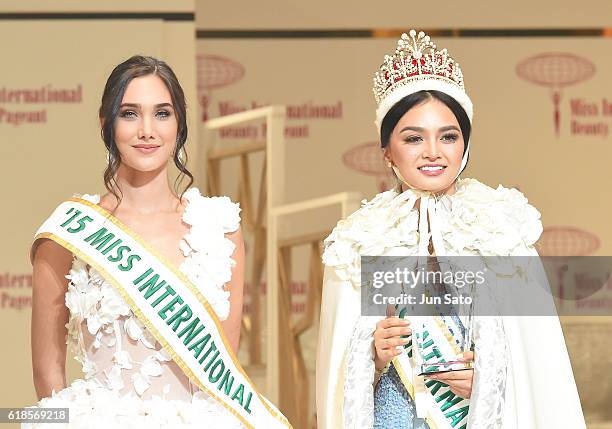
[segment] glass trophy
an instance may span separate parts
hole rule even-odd
[[[413,350],[416,354],[416,371],[417,375],[423,375],[466,370],[473,368],[473,362],[459,360],[459,355],[469,351],[473,350],[473,299],[474,283],[467,284],[460,289],[453,285],[446,284],[442,281],[433,281],[422,285],[422,293],[429,298],[430,304],[419,309],[420,316],[414,317],[417,326],[413,326]],[[438,259],[428,257],[427,272],[453,271],[447,260]],[[427,329],[437,329],[437,335],[430,335]]]
[[[440,353],[428,359],[422,359],[416,374],[423,375],[447,372],[452,371],[457,371],[473,369],[473,361],[467,361],[457,360],[458,356],[454,353],[446,355],[444,353]],[[461,354],[472,350],[472,341],[471,337],[472,329],[471,323],[474,319],[470,317],[468,321],[466,319],[467,325],[464,325],[464,336],[459,340],[458,345]],[[422,347],[425,342],[421,336],[416,342],[418,347]],[[422,357],[429,357],[428,355],[424,356],[421,354]]]

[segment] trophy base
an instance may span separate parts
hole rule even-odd
[[[459,361],[446,361],[448,362],[424,363],[420,365],[420,371],[417,375],[424,375],[441,373],[453,371],[457,371],[468,370],[473,368],[473,362]]]

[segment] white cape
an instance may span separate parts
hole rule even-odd
[[[374,369],[373,331],[379,318],[360,316],[360,255],[416,255],[418,251],[417,213],[413,206],[418,196],[412,192],[388,191],[380,194],[337,226],[327,240],[324,256],[325,268],[317,358],[316,393],[318,429],[370,429],[373,425],[374,408],[373,393]],[[474,338],[476,343],[474,380],[467,429],[537,429],[561,428],[582,429],[586,427],[561,327],[557,316],[476,317]],[[537,256],[534,245],[542,231],[539,212],[531,206],[519,191],[500,187],[493,189],[473,179],[457,181],[457,191],[440,205],[438,223],[448,250],[456,255],[492,255]],[[534,270],[542,270],[541,263]]]

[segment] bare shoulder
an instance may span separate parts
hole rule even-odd
[[[238,227],[235,231],[226,233],[225,236],[235,244],[237,248],[239,247],[243,247],[244,245],[244,240],[242,230],[240,226],[238,226]]]
[[[110,193],[106,193],[100,197],[98,204],[100,207],[109,212],[113,212],[117,207],[118,205],[118,201],[116,197],[112,194]]]
[[[69,251],[51,239],[43,238],[38,240],[33,246],[32,251],[32,261],[34,264],[42,262],[55,266],[60,266],[62,267],[70,264],[72,260],[73,256]]]

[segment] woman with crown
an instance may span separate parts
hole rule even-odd
[[[541,269],[534,245],[543,230],[539,213],[518,190],[501,187],[493,189],[473,179],[458,179],[468,162],[473,106],[465,91],[461,69],[445,50],[437,50],[428,35],[413,31],[402,35],[394,55],[387,55],[373,82],[377,104],[376,121],[385,160],[398,180],[397,188],[379,194],[337,225],[325,242],[325,271],[317,362],[317,412],[319,429],[374,429],[586,428],[561,328],[557,316],[538,317],[503,314],[466,317],[411,316],[404,311],[395,316],[397,307],[389,306],[386,318],[361,315],[361,295],[370,284],[362,281],[362,256],[400,255],[441,261],[444,256],[508,257],[533,256],[538,262],[532,270],[497,276],[497,280],[527,278]],[[441,365],[452,361],[439,359],[441,351],[459,363],[458,371],[425,371],[423,363]],[[437,352],[429,354],[425,346]]]

